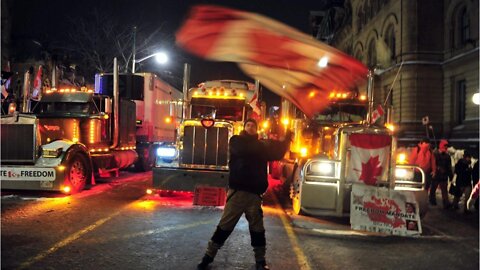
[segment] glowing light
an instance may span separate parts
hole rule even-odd
[[[65,186],[62,188],[62,192],[66,193],[67,194],[71,192],[71,188],[69,186]]]
[[[165,123],[170,124],[168,123],[172,123],[172,117],[171,116],[167,116],[166,118],[165,116]]]
[[[301,157],[306,157],[308,153],[308,149],[306,147],[302,147],[300,150],[300,153]]]
[[[334,98],[335,96],[335,92],[331,92],[329,96],[329,98]]]
[[[198,91],[195,91],[194,94],[194,96],[198,95]]]
[[[313,91],[312,90],[309,94],[309,98],[313,98],[315,96],[315,92]]]
[[[360,100],[364,101],[368,98],[364,95],[361,95],[360,98]]]
[[[395,126],[392,124],[387,124],[385,125],[386,127],[387,128],[391,131],[393,131],[391,132],[395,131]]]
[[[151,195],[153,194],[153,190],[151,189],[147,189],[146,192],[146,194]]]
[[[397,164],[406,164],[407,162],[407,161],[405,153],[399,153],[397,157]]]
[[[63,165],[61,165],[57,167],[58,171],[64,171],[65,170],[65,166]]]
[[[95,121],[93,120],[90,121],[89,137],[89,141],[90,143],[94,143],[95,141],[95,130],[96,132]]]
[[[338,98],[339,98],[343,95],[341,93],[337,93],[336,96]]]
[[[328,61],[329,61],[328,57],[325,56],[321,58],[320,59],[318,63],[318,66],[322,68],[324,68],[328,65]]]
[[[475,93],[474,95],[473,93],[472,99],[473,103],[477,105],[480,105],[480,93]]]
[[[346,98],[347,97],[347,93],[343,93],[342,96],[342,98]]]
[[[47,142],[51,142],[51,138],[47,138]]]
[[[8,112],[9,114],[13,114],[16,110],[16,104],[14,103],[10,103],[8,107]]]
[[[107,114],[102,117],[105,119],[109,119],[109,114],[108,116]]]
[[[262,126],[265,130],[266,129],[269,127],[269,122],[267,121],[263,121]]]
[[[75,137],[71,139],[73,140],[72,141],[75,143],[76,143],[80,140],[79,139]]]
[[[283,126],[284,125],[288,125],[289,123],[289,119],[287,118],[286,118],[282,119]]]
[[[245,96],[243,95],[245,94],[241,93],[238,95],[243,98]]]
[[[159,53],[157,53],[155,57],[156,61],[161,64],[164,64],[168,62],[168,57],[165,53],[161,52]]]

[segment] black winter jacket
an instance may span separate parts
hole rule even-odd
[[[258,140],[257,136],[248,135],[245,131],[238,135],[232,136],[229,142],[229,150],[230,154],[229,167],[229,187],[232,189],[245,191],[257,194],[264,194],[268,187],[267,168],[267,162],[270,161],[282,159],[289,146],[290,140],[281,141],[271,140]]]
[[[466,160],[462,159],[460,159],[455,166],[455,172],[457,175],[456,181],[456,185],[459,187],[463,187],[472,186],[472,170],[469,165],[470,165]]]

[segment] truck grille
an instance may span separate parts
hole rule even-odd
[[[35,130],[34,125],[30,124],[5,124],[1,126],[1,159],[2,163],[15,162],[35,162]]]
[[[183,147],[181,158],[181,163],[188,165],[200,165],[223,166],[227,166],[228,160],[228,147],[229,133],[227,127],[213,127],[206,129],[201,126],[185,126],[184,130]]]

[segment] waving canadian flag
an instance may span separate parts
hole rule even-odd
[[[179,46],[200,57],[215,61],[235,62],[247,75],[260,81],[260,83],[277,94],[288,99],[308,116],[312,116],[326,106],[330,92],[336,89],[354,89],[366,81],[368,68],[360,62],[347,54],[316,40],[310,36],[284,24],[261,15],[217,6],[201,5],[193,8],[188,18],[176,34],[176,41]]]
[[[349,137],[351,149],[349,166],[347,174],[347,180],[354,182],[362,182],[368,185],[375,185],[379,180],[388,181],[388,166],[390,158],[391,141],[391,137],[387,135],[375,134],[351,134]]]

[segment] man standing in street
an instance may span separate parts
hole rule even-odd
[[[442,139],[439,144],[439,149],[434,153],[435,159],[432,167],[433,169],[433,180],[429,195],[429,200],[432,205],[436,205],[436,190],[439,186],[442,194],[443,208],[446,209],[450,208],[451,205],[448,198],[447,185],[448,187],[448,181],[453,179],[452,166],[451,157],[447,152],[448,144],[447,140]]]
[[[281,159],[287,150],[291,139],[291,133],[288,131],[283,141],[270,140],[258,140],[257,125],[256,121],[252,119],[248,119],[245,123],[243,132],[239,135],[232,136],[229,143],[230,160],[229,161],[229,190],[227,196],[227,201],[220,221],[214,233],[209,242],[204,256],[200,264],[198,264],[197,269],[206,269],[208,265],[212,262],[218,251],[223,245],[233,230],[240,218],[244,213],[248,222],[252,245],[255,257],[256,269],[270,269],[267,265],[265,257],[266,253],[266,244],[265,231],[263,222],[262,197],[266,191],[268,186],[267,169],[267,162]]]

